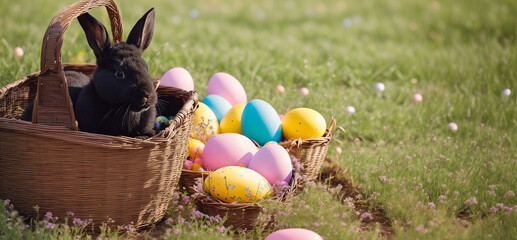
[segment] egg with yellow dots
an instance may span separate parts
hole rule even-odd
[[[237,133],[242,134],[241,123],[241,119],[243,111],[245,107],[245,104],[240,103],[242,104],[237,104],[232,107],[225,115],[221,120],[220,125],[220,129],[221,133]]]
[[[220,133],[219,126],[216,115],[214,113],[205,103],[199,102],[199,107],[194,113],[194,120],[193,125],[194,127],[193,132],[191,135],[192,138],[199,139],[206,137],[202,140],[206,140],[211,137]]]
[[[235,202],[243,203],[256,201],[267,196],[271,193],[272,188],[268,181],[263,176],[251,169],[237,166],[227,166],[213,171],[205,180],[203,186],[204,190],[214,197],[220,200],[228,203]]]
[[[287,112],[282,120],[282,132],[285,139],[296,139],[300,138],[302,139],[315,138],[322,137],[325,132],[326,128],[326,122],[323,116],[318,112],[312,109],[308,108],[297,108]]]

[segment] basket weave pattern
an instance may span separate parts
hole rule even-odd
[[[320,169],[324,161],[327,154],[329,144],[336,129],[336,123],[335,119],[332,119],[330,125],[326,130],[323,136],[318,138],[302,139],[291,139],[287,141],[279,143],[282,147],[288,150],[289,154],[296,157],[303,164],[304,168],[301,172],[302,175],[305,175],[307,180],[314,180],[318,178]]]
[[[202,178],[203,180],[211,173],[208,171],[196,171],[184,169],[183,170],[182,168],[179,182],[179,186],[181,191],[187,191],[188,195],[192,195],[196,193],[195,192],[192,187],[196,185],[197,178]]]
[[[33,206],[38,205],[40,214],[50,212],[63,219],[68,211],[73,212],[75,217],[83,219],[92,219],[96,227],[110,218],[114,221],[111,226],[133,224],[137,229],[159,221],[164,215],[173,193],[177,186],[184,160],[187,156],[186,150],[193,121],[193,113],[197,107],[197,93],[193,91],[188,92],[170,87],[159,87],[157,90],[159,98],[177,105],[168,109],[170,115],[176,115],[169,127],[147,140],[140,140],[135,138],[110,136],[77,131],[77,125],[68,92],[63,70],[75,70],[90,76],[97,66],[92,64],[61,64],[61,46],[64,33],[74,18],[98,6],[105,6],[108,11],[111,22],[113,35],[116,42],[121,40],[122,33],[120,16],[113,0],[83,0],[64,9],[53,18],[44,37],[41,61],[41,71],[27,76],[0,89],[0,199],[10,199],[23,216],[36,216]],[[36,98],[32,123],[19,120],[24,109]]]

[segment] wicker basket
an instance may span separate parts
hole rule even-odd
[[[177,186],[179,179],[193,122],[193,113],[197,107],[197,93],[193,91],[189,92],[173,88],[161,87],[157,89],[159,97],[170,103],[167,109],[168,113],[175,116],[169,127],[147,140],[140,140],[135,138],[110,136],[77,131],[77,125],[68,92],[64,70],[76,70],[91,76],[97,66],[90,64],[73,65],[61,63],[61,48],[64,33],[74,18],[96,7],[105,6],[109,14],[114,41],[119,43],[122,38],[121,20],[117,7],[112,0],[83,0],[64,9],[53,18],[44,36],[41,57],[41,71],[27,76],[0,89],[0,199],[10,199],[20,213],[25,216],[36,216],[33,206],[38,205],[40,214],[51,212],[62,220],[70,210],[76,217],[93,220],[96,227],[112,218],[111,226],[133,224],[137,229],[152,224],[163,218],[172,195]],[[33,114],[33,123],[19,120],[23,111],[36,97],[36,102]]]
[[[328,150],[328,146],[336,130],[336,121],[333,117],[330,123],[323,136],[318,138],[302,139],[292,139],[279,143],[283,147],[287,149],[290,155],[295,156],[303,164],[304,168],[301,172],[302,175],[305,175],[307,180],[313,180],[318,178],[320,169],[325,159]]]
[[[187,191],[188,196],[189,195],[193,195],[195,192],[192,187],[196,184],[196,180],[197,178],[201,178],[204,180],[210,173],[210,171],[196,171],[184,169],[182,169],[180,178],[179,183],[179,187],[181,191]]]
[[[195,201],[199,211],[210,216],[214,216],[227,217],[223,225],[227,227],[231,226],[238,228],[250,230],[254,229],[257,224],[267,227],[273,223],[276,219],[271,215],[263,216],[262,220],[259,216],[264,212],[264,208],[257,203],[227,203],[207,195],[203,194],[197,196]],[[289,188],[285,190],[281,196],[275,197],[272,200],[280,201],[281,203],[286,204],[290,202],[297,192],[299,182],[293,173],[292,176]],[[190,187],[194,190],[195,187]]]

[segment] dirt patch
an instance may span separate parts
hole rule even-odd
[[[324,167],[323,167],[320,179],[324,182],[329,183],[334,187],[340,185],[342,186],[341,190],[343,198],[352,197],[356,210],[362,214],[368,212],[372,217],[361,218],[361,231],[370,231],[374,230],[376,226],[379,226],[380,232],[380,236],[390,239],[394,238],[395,233],[392,227],[392,224],[385,211],[377,206],[366,200],[366,196],[363,195],[357,186],[352,185],[348,178],[346,178],[347,170],[341,166],[337,165],[332,159],[326,159]]]

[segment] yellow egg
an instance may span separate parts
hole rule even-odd
[[[199,107],[194,113],[194,124],[193,122],[194,127],[193,132],[191,135],[192,138],[207,140],[209,138],[215,135],[219,134],[219,125],[216,116],[212,110],[208,106],[201,102],[199,102]]]
[[[198,171],[201,166],[198,164],[197,163],[193,163],[192,166],[192,170],[194,171]]]
[[[297,108],[290,111],[286,114],[282,120],[282,130],[284,138],[289,139],[296,139],[300,138],[302,139],[322,137],[325,132],[326,128],[326,122],[323,116],[318,112],[312,109],[306,108]]]
[[[268,196],[271,192],[271,186],[265,178],[254,170],[237,166],[228,166],[218,169],[213,172],[205,179],[203,188],[207,191],[208,190],[211,195],[222,201],[230,203],[233,202],[252,202]]]
[[[237,104],[232,107],[225,115],[221,120],[220,125],[221,134],[222,133],[237,133],[242,134],[241,125],[241,117],[246,104]]]
[[[197,158],[202,158],[202,156],[203,150],[205,145],[200,141],[196,139],[191,139],[188,144],[188,153],[191,159],[192,158],[194,160]]]

